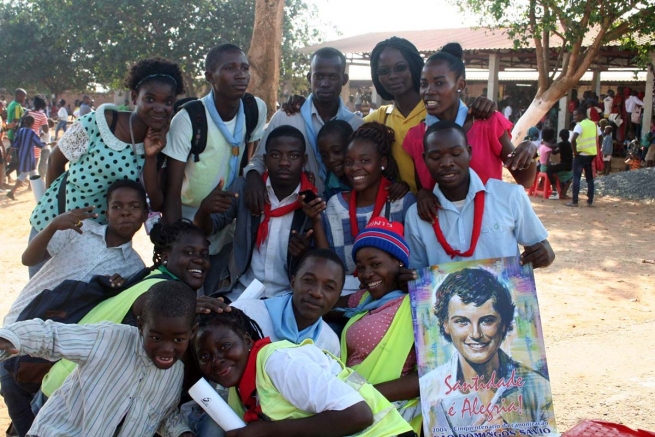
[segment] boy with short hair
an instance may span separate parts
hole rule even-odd
[[[547,232],[536,215],[522,186],[491,179],[484,185],[475,171],[469,168],[471,150],[462,127],[448,121],[441,121],[429,127],[424,137],[424,159],[432,177],[437,183],[433,191],[442,205],[433,223],[423,221],[418,215],[416,204],[409,208],[405,221],[405,235],[410,251],[409,267],[415,269],[454,261],[519,256],[522,264],[531,262],[534,268],[545,267],[552,263],[555,255],[547,239]],[[525,247],[523,253],[519,253],[519,244]]]
[[[229,260],[223,263],[230,270],[221,274],[222,285],[218,291],[234,301],[255,278],[265,285],[264,297],[273,297],[287,291],[290,286],[290,275],[294,270],[298,260],[292,253],[289,246],[293,233],[306,237],[306,227],[310,219],[312,224],[320,220],[320,212],[325,209],[325,202],[318,197],[309,203],[315,210],[310,218],[305,214],[301,200],[301,193],[309,190],[315,195],[318,190],[303,171],[307,158],[303,134],[293,126],[283,125],[270,132],[265,143],[265,153],[263,157],[267,170],[262,177],[270,202],[266,204],[263,216],[253,216],[246,205],[244,193],[246,184],[245,178],[240,177],[230,189],[237,194],[228,204],[223,200],[222,183],[203,200],[193,222],[209,236],[221,231],[237,218],[232,252]],[[211,212],[222,209],[221,213]]]
[[[5,195],[12,200],[15,200],[15,191],[22,186],[29,176],[37,176],[36,170],[37,166],[34,150],[35,146],[40,149],[45,147],[45,143],[42,142],[32,128],[36,119],[30,115],[26,115],[23,119],[23,127],[19,129],[11,145],[12,153],[18,153],[19,168],[18,166],[19,173],[18,177],[13,188]]]
[[[50,258],[38,272],[29,280],[12,305],[5,319],[5,324],[13,323],[28,304],[44,289],[52,289],[65,280],[89,281],[94,275],[111,275],[118,274],[126,278],[145,267],[139,255],[133,250],[131,240],[147,217],[147,203],[144,189],[140,183],[130,180],[120,180],[113,183],[107,191],[107,225],[100,225],[89,219],[97,217],[92,207],[75,209],[59,215],[32,239],[22,256],[23,264],[29,266],[38,264],[44,260]]]
[[[196,293],[182,282],[164,281],[156,284],[147,292],[138,328],[110,323],[90,325],[64,324],[36,319],[15,323],[0,330],[0,348],[5,354],[2,358],[18,354],[39,357],[54,361],[64,358],[75,361],[78,365],[59,390],[55,391],[39,412],[28,434],[43,437],[79,435],[102,437],[124,437],[153,435],[157,432],[164,437],[193,436],[177,409],[183,383],[184,367],[180,361],[195,331]]]

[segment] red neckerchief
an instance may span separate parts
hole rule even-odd
[[[387,178],[381,178],[374,206],[374,209],[369,222],[380,215],[380,213],[387,200],[388,196],[387,188],[391,186],[391,183]],[[357,208],[356,195],[356,191],[350,191],[349,208],[349,215],[351,231],[354,240],[357,236],[359,231],[356,212]]]
[[[485,197],[484,189],[476,193],[474,201],[474,220],[471,240],[471,244],[469,250],[463,253],[458,250],[454,250],[448,243],[444,236],[439,224],[438,216],[436,217],[433,228],[438,241],[446,252],[452,259],[457,256],[466,257],[470,257],[475,250],[481,231],[481,227],[484,209]]]
[[[296,202],[271,210],[271,206],[269,203],[265,203],[264,214],[259,226],[256,239],[256,246],[258,249],[267,238],[269,229],[269,222],[271,217],[281,217],[302,207],[299,198]],[[304,172],[301,173],[300,192],[310,190],[316,194],[317,194],[318,190],[310,181]],[[264,172],[263,179],[264,183],[266,183],[268,176],[268,172]]]
[[[255,421],[260,420],[262,415],[261,406],[258,404],[256,396],[256,373],[257,357],[260,350],[265,346],[271,343],[270,337],[265,338],[257,341],[253,344],[244,373],[237,387],[238,394],[242,404],[245,408],[244,421],[248,423]]]

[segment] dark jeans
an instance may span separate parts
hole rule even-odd
[[[556,178],[553,174],[564,171],[571,171],[571,167],[564,164],[556,164],[552,165],[549,165],[546,172],[551,185],[553,191],[556,191]]]
[[[31,403],[34,396],[28,392],[19,387],[12,375],[7,372],[4,366],[4,363],[0,363],[0,392],[3,398],[11,420],[17,433],[21,437],[25,437],[35,418],[32,410]]]
[[[587,192],[587,203],[592,205],[594,196],[594,184],[592,164],[595,156],[585,156],[579,155],[574,157],[573,162],[573,171],[572,194],[572,203],[578,203],[578,197],[580,189],[580,182],[583,169],[584,171],[588,187]]]

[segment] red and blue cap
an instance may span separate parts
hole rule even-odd
[[[377,217],[370,221],[366,228],[357,235],[352,252],[353,260],[356,256],[356,253],[361,249],[367,247],[373,247],[381,250],[396,258],[406,266],[409,264],[409,248],[403,236],[404,230],[403,225],[399,222],[389,222],[385,217]]]

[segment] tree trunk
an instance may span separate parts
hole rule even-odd
[[[183,71],[182,76],[183,74],[184,85],[185,91],[185,95],[191,97],[202,97],[202,95],[197,95],[193,77],[193,76]]]
[[[255,0],[255,18],[253,32],[248,56],[251,68],[251,78],[249,91],[264,100],[268,109],[268,119],[276,110],[277,95],[280,76],[281,44],[285,0]]]

